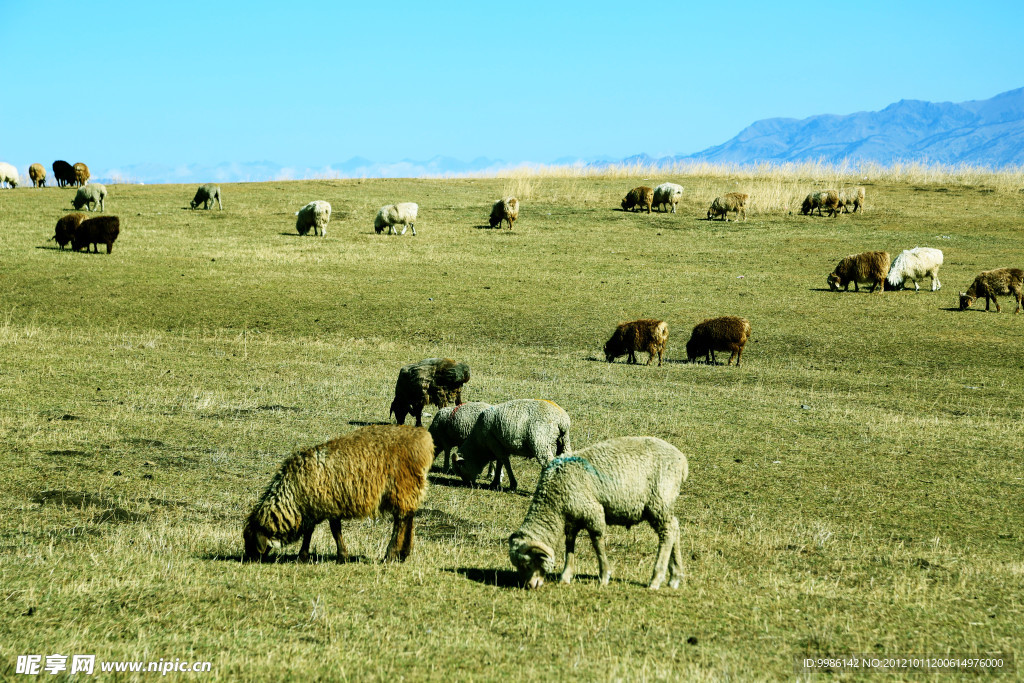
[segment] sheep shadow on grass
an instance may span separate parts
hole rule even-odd
[[[373,422],[357,420],[352,420],[347,423],[350,425],[359,427],[366,426],[385,426],[392,424],[388,421],[373,421]]]
[[[260,559],[247,562],[242,554],[211,554],[199,555],[200,559],[212,561],[224,561],[250,564],[254,565],[267,564],[337,564],[336,556],[332,553],[325,554],[311,553],[309,560],[305,562],[299,560],[297,552],[293,554],[283,554],[275,553],[264,556]],[[378,564],[373,559],[363,555],[351,555],[340,564],[358,563],[363,564]]]
[[[446,568],[442,570],[461,575],[470,580],[481,584],[503,588],[523,588],[523,583],[516,571],[509,569],[477,568],[472,567],[458,567],[454,569]]]

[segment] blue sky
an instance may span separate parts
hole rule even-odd
[[[237,2],[0,2],[0,44],[8,52],[0,82],[0,158],[24,168],[32,161],[85,160],[95,169],[143,163],[175,165],[266,160],[291,167],[319,168],[358,156],[381,162],[446,155],[467,161],[480,156],[509,162],[690,153],[723,142],[757,119],[874,110],[903,98],[948,101],[982,99],[1024,85],[1020,3],[851,2],[847,3],[666,3],[632,6],[625,3]]]

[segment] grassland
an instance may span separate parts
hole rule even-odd
[[[1023,315],[955,311],[957,294],[984,268],[1024,265],[1024,194],[1014,188],[941,177],[869,182],[866,212],[826,220],[790,214],[792,202],[820,183],[794,176],[561,177],[523,174],[509,178],[276,182],[223,185],[225,211],[187,211],[195,186],[110,186],[106,207],[123,222],[112,256],[59,251],[49,239],[73,192],[62,188],[0,190],[0,431],[4,446],[0,494],[0,676],[13,676],[17,654],[94,654],[108,660],[210,660],[214,669],[203,680],[558,679],[568,680],[769,679],[792,677],[795,655],[1019,653],[1024,635]],[[465,399],[552,398],[572,415],[574,446],[632,433],[664,437],[689,455],[691,475],[678,504],[688,576],[680,590],[647,591],[657,541],[649,528],[613,529],[608,540],[613,584],[597,586],[594,553],[581,539],[577,582],[528,592],[516,587],[505,540],[524,517],[540,468],[515,458],[519,493],[470,490],[438,471],[417,521],[417,546],[404,566],[382,566],[388,519],[345,523],[347,545],[364,559],[337,567],[326,528],[313,536],[320,562],[300,565],[291,546],[275,564],[241,565],[241,521],[285,454],[367,423],[384,422],[399,366],[440,354],[465,359],[474,371]],[[945,252],[941,292],[831,293],[824,279],[839,258],[854,251],[934,246]],[[682,363],[688,331],[699,319],[724,313],[749,317],[754,331],[740,368]],[[600,349],[617,321],[659,317],[669,322],[668,360],[662,368],[605,363]],[[632,214],[616,210],[626,189],[644,181],[677,181],[688,189],[679,214]],[[417,238],[375,236],[371,218],[378,207],[396,200],[420,203]],[[754,209],[746,223],[702,221],[715,193],[749,189]],[[328,199],[335,209],[326,239],[296,236],[293,212],[312,199]],[[511,190],[524,201],[515,232],[485,229],[490,202]]]

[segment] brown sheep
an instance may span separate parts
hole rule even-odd
[[[76,213],[70,213],[60,218],[57,222],[55,228],[55,235],[51,238],[57,242],[61,250],[69,243],[73,242],[74,236],[79,226],[86,218],[86,214]]]
[[[349,555],[341,535],[341,520],[366,518],[380,512],[393,514],[393,530],[384,561],[404,561],[412,551],[414,514],[426,493],[427,476],[434,454],[433,443],[427,429],[408,426],[376,425],[361,428],[320,445],[296,453],[285,460],[247,519],[243,527],[244,557],[246,561],[260,561],[275,541],[284,546],[302,538],[299,561],[308,561],[312,534],[318,524],[327,519],[336,545],[338,563],[347,562]]]
[[[651,213],[654,200],[654,192],[653,188],[646,186],[639,186],[629,191],[621,203],[622,209],[635,211],[638,206],[642,211],[645,207],[647,212]]]
[[[470,367],[465,363],[446,358],[431,358],[403,366],[400,370],[389,414],[395,414],[398,425],[404,424],[406,415],[413,415],[416,419],[416,426],[422,426],[422,413],[425,406],[430,404],[442,409],[451,403],[462,404],[461,391],[463,384],[470,380]]]
[[[851,213],[848,207],[853,206],[852,214],[863,208],[865,197],[865,187],[859,187],[848,188],[840,191],[839,195],[840,205],[844,213]]]
[[[45,187],[46,175],[45,167],[38,163],[32,163],[29,168],[29,177],[34,187]]]
[[[743,193],[732,192],[716,198],[711,205],[707,213],[707,219],[711,220],[716,217],[721,216],[723,220],[728,220],[727,214],[733,211],[737,213],[737,221],[742,212],[744,222],[746,220],[745,207],[750,195]]]
[[[519,203],[516,197],[506,197],[494,203],[489,220],[489,224],[491,228],[500,227],[503,221],[507,221],[511,231],[514,223],[517,220],[519,212]]]
[[[112,246],[119,234],[119,219],[115,216],[99,216],[82,221],[72,236],[72,248],[75,252],[85,247],[87,252],[91,244],[94,253],[98,253],[98,244],[102,243],[106,245],[107,254],[112,253]]]
[[[58,187],[69,186],[75,184],[75,175],[74,168],[67,162],[62,160],[58,160],[53,163],[52,168]]]
[[[74,183],[80,186],[86,185],[90,177],[90,173],[87,165],[81,162],[74,164]]]
[[[687,358],[691,362],[704,355],[706,362],[716,363],[715,351],[730,351],[731,353],[727,366],[731,364],[734,357],[739,368],[743,349],[751,333],[751,326],[747,319],[734,316],[725,316],[705,320],[695,326],[686,346]]]
[[[887,277],[890,266],[890,254],[885,251],[871,251],[858,254],[853,254],[842,259],[834,270],[827,278],[827,283],[832,291],[837,291],[841,286],[844,291],[848,291],[848,285],[852,282],[855,286],[855,291],[859,291],[858,284],[871,284],[870,292],[874,292],[877,286],[880,292],[884,290],[884,281]]]
[[[808,194],[802,204],[801,211],[803,215],[813,214],[814,209],[818,209],[818,216],[822,215],[822,208],[826,209],[829,213],[830,218],[836,216],[843,205],[840,200],[840,194],[834,190],[825,190]]]
[[[641,319],[619,324],[613,334],[604,347],[606,359],[610,364],[618,357],[628,354],[627,363],[637,364],[636,351],[646,351],[649,355],[646,365],[650,365],[656,353],[659,359],[658,365],[661,366],[668,336],[668,325],[663,321],[652,319]]]
[[[1024,270],[1013,268],[1001,268],[988,271],[984,271],[978,275],[967,291],[960,293],[959,302],[960,310],[965,310],[973,305],[976,299],[984,297],[986,304],[985,311],[990,310],[990,301],[995,303],[997,313],[1002,311],[995,295],[1011,295],[1017,300],[1017,306],[1014,314],[1020,313],[1022,306],[1022,289],[1024,289]]]

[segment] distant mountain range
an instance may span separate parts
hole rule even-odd
[[[831,163],[852,162],[877,162],[884,165],[899,161],[914,161],[943,164],[967,164],[996,167],[1024,164],[1024,87],[984,100],[956,103],[901,100],[877,112],[859,112],[847,115],[819,115],[804,119],[774,118],[757,121],[726,142],[696,153],[656,158],[641,154],[621,159],[605,157],[587,159],[565,158],[555,159],[550,165],[582,164],[597,168],[620,163],[640,163],[660,165],[699,160],[734,163],[822,161]],[[444,176],[494,172],[527,163],[523,160],[512,162],[481,157],[468,162],[438,155],[425,161],[375,162],[359,157],[317,168],[286,167],[269,161],[229,162],[213,165],[167,165],[143,163],[100,171],[98,180],[109,182],[178,183],[262,181],[312,178]]]

